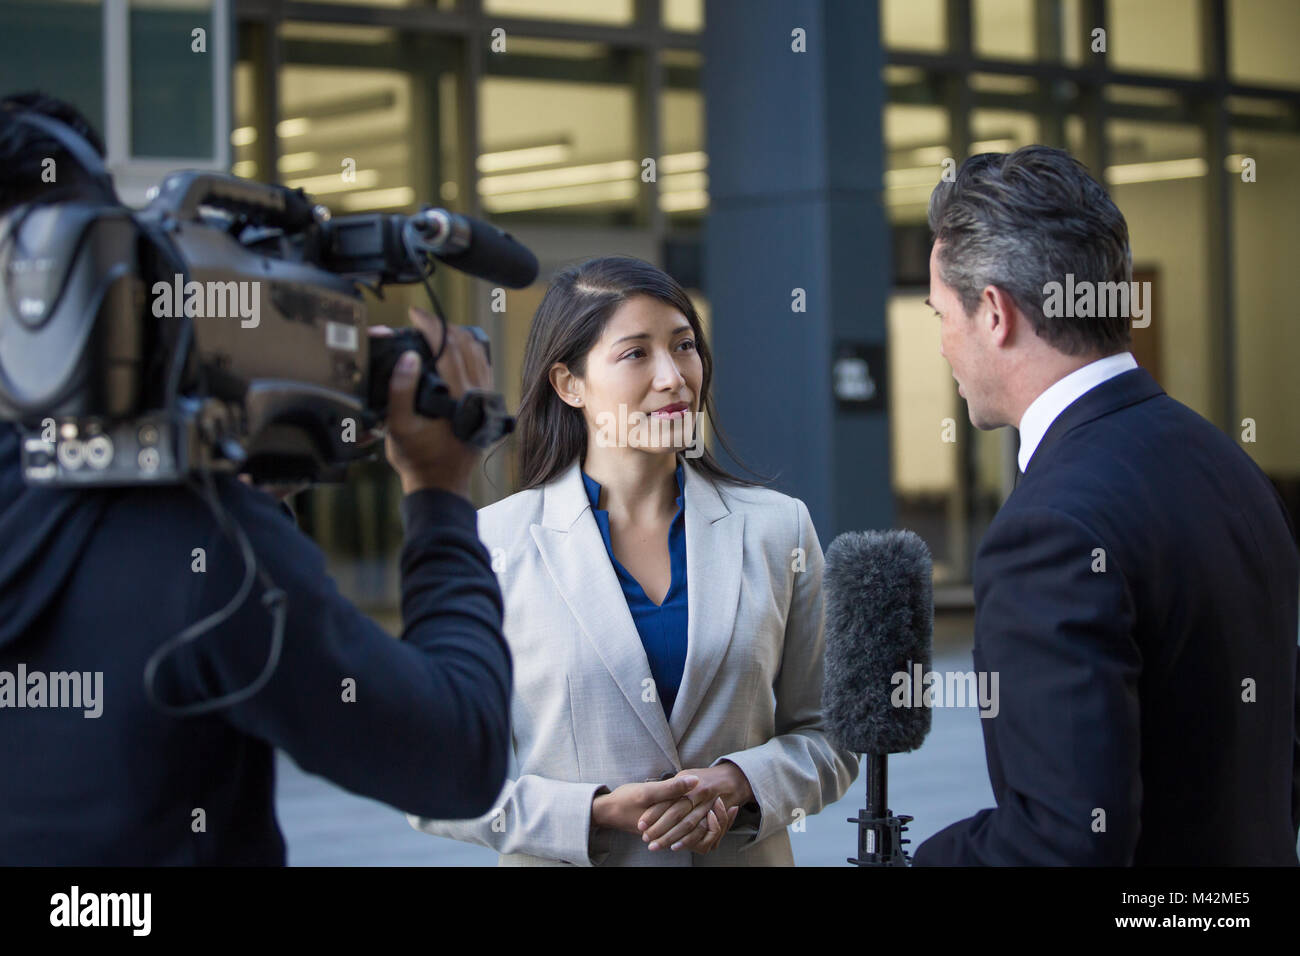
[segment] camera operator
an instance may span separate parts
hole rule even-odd
[[[223,531],[201,499],[181,486],[74,491],[25,487],[20,470],[18,431],[0,422],[0,807],[0,865],[284,864],[286,848],[274,814],[274,748],[283,748],[302,767],[354,792],[423,816],[469,818],[488,812],[505,779],[509,747],[510,654],[501,632],[502,602],[468,495],[469,476],[481,453],[453,436],[449,422],[417,416],[412,409],[419,364],[393,372],[386,452],[403,488],[402,639],[396,641],[339,594],[314,543],[300,533],[272,497],[227,475],[213,476],[222,508],[246,536],[262,575],[234,610],[227,608],[251,579],[235,537]],[[32,93],[0,102],[0,217],[19,203],[77,196],[77,167],[54,139],[11,118],[20,109],[62,119],[104,151],[88,122],[68,106]],[[435,367],[455,396],[492,385],[487,356],[466,330],[447,326],[448,342]],[[231,705],[186,718],[168,716],[148,699],[143,678],[147,663],[167,640],[211,615],[222,623],[165,658],[156,671],[156,695],[171,706],[233,695]],[[271,651],[275,609],[262,602],[268,580],[284,595],[284,628],[278,663]],[[429,315],[412,313],[436,353],[442,331]],[[55,158],[58,184],[41,182],[42,160]]]

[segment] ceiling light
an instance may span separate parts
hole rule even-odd
[[[567,142],[547,145],[483,153],[477,159],[477,169],[483,173],[491,173],[507,169],[524,168],[563,162],[567,160],[572,150]]]
[[[339,197],[338,203],[344,210],[353,211],[408,206],[414,202],[415,190],[409,186],[387,188],[355,192]]]
[[[706,191],[700,190],[689,190],[662,194],[660,198],[660,208],[666,212],[673,212],[705,209],[708,205],[708,195]]]
[[[707,152],[699,151],[665,155],[660,158],[659,171],[666,174],[675,173],[700,171],[706,169],[708,164]]]
[[[349,182],[343,180],[341,172],[318,176],[285,180],[285,185],[292,189],[301,188],[311,194],[322,194],[354,191],[358,189],[377,185],[380,178],[378,171],[373,169],[356,170],[353,181]]]
[[[1109,184],[1126,184],[1200,177],[1206,175],[1208,165],[1203,158],[1193,158],[1117,165],[1105,168],[1105,178]]]
[[[278,137],[287,138],[298,136],[305,133],[310,129],[311,123],[309,119],[305,117],[296,117],[283,120],[278,123],[276,129]]]
[[[638,191],[638,184],[628,180],[624,180],[550,189],[483,196],[484,209],[492,213],[502,213],[536,209],[552,208],[600,203],[619,202],[634,199]]]
[[[318,153],[309,151],[305,152],[285,154],[277,160],[277,169],[283,173],[300,172],[314,168],[318,164],[319,158]]]
[[[480,195],[485,196],[565,186],[632,179],[638,172],[638,164],[631,159],[605,163],[563,167],[547,170],[485,177],[480,180],[479,187]]]

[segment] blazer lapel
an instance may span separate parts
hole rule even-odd
[[[680,760],[662,706],[642,701],[642,681],[651,674],[644,649],[590,506],[577,460],[562,474],[543,487],[543,523],[529,528],[547,569],[584,634],[637,715],[673,765],[680,768]],[[688,599],[693,605],[695,584],[692,579]],[[690,525],[688,510],[688,549]],[[680,697],[674,710],[681,707]]]
[[[688,646],[682,683],[677,696],[670,724],[674,740],[681,740],[707,694],[730,643],[737,613],[742,575],[744,513],[729,510],[709,480],[695,471],[689,461],[684,464],[688,598]]]

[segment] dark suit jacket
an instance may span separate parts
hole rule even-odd
[[[1300,729],[1297,725],[1297,605],[1300,571],[1289,518],[1267,477],[1227,435],[1165,393],[1140,367],[1117,376],[1079,397],[1050,426],[1019,484],[989,527],[975,561],[975,668],[999,673],[1000,713],[982,721],[989,775],[998,806],[947,827],[916,848],[916,865],[1295,865],[1300,812]]]
[[[214,479],[225,509],[245,534],[261,570],[286,594],[279,660],[260,690],[206,715],[177,718],[157,710],[145,695],[144,668],[163,642],[224,607],[231,616],[158,665],[157,695],[174,705],[214,699],[250,688],[271,659],[273,622],[258,582],[239,604],[244,562],[197,496],[178,486],[80,490],[25,487],[21,477],[17,429],[0,422],[0,674],[77,672],[102,674],[98,716],[87,720],[84,708],[0,708],[0,866],[281,865],[286,847],[275,815],[274,748],[284,749],[302,769],[408,812],[462,818],[486,813],[505,779],[509,755],[512,663],[502,631],[502,597],[469,500],[432,488],[406,495],[400,504],[407,537],[401,554],[403,639],[396,641],[339,593],[318,546],[296,529],[268,496],[222,474]],[[204,571],[195,568],[195,548],[203,548]]]

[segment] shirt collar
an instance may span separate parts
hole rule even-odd
[[[583,469],[581,473],[586,492],[593,511],[600,510],[598,507],[601,485],[593,479]],[[676,500],[679,510],[682,505],[682,500],[684,492],[684,480],[683,465],[679,459],[676,467],[675,476],[678,488],[678,495]]]
[[[1027,408],[1019,423],[1020,444],[1018,462],[1021,473],[1027,471],[1027,466],[1039,444],[1054,421],[1066,408],[1087,392],[1106,381],[1138,366],[1133,354],[1127,351],[1099,359],[1080,368],[1063,377],[1043,391]]]

